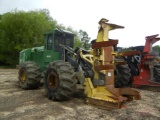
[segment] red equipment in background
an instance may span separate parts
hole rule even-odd
[[[138,68],[139,66],[139,74],[135,76],[133,76],[133,85],[134,87],[145,86],[160,86],[160,54],[157,52],[153,52],[152,49],[152,45],[158,41],[160,40],[160,38],[157,38],[158,34],[150,36],[148,36],[146,37],[146,41],[145,46],[141,46],[133,47],[134,50],[140,50],[141,52],[140,56],[138,55],[139,56],[134,56],[135,58],[139,63]]]

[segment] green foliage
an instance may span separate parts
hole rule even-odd
[[[50,17],[49,12],[48,10],[44,9],[40,10],[30,11],[29,12],[21,11],[14,10],[14,11],[6,13],[0,16],[0,60],[1,64],[3,62],[6,64],[17,64],[18,62],[18,60],[19,52],[23,49],[36,46],[43,45],[43,34],[46,32],[51,30],[56,26],[57,22]]]
[[[68,27],[67,30],[72,32],[75,36],[74,37],[74,49],[77,47],[81,47],[82,45],[81,38],[80,40],[79,34],[76,30],[75,32],[71,27]]]
[[[56,28],[64,29],[70,31],[75,34],[74,48],[78,47],[82,47],[88,50],[90,46],[89,42],[90,38],[89,38],[87,33],[86,32],[81,30],[78,32],[74,30],[70,27],[65,27],[64,25],[60,24],[55,20],[51,17],[49,12],[47,9],[33,10],[27,12],[23,11],[16,10],[0,15],[0,66],[10,65],[14,66],[18,64],[19,56],[19,52],[24,49],[43,45],[44,43],[44,33],[48,32]]]
[[[90,42],[90,37],[88,35],[86,31],[80,30],[79,29],[79,33],[81,40],[81,47],[82,47],[87,50],[90,49],[90,43],[89,40]]]
[[[156,52],[160,52],[160,46],[158,45],[157,45],[153,47],[153,51]]]

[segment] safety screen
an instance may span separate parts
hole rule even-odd
[[[72,34],[60,33],[56,34],[55,32],[54,39],[54,51],[59,52],[61,49],[60,44],[70,46],[72,48],[73,48],[74,40],[74,36]]]

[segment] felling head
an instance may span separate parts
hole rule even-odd
[[[110,20],[108,20],[104,18],[103,18],[98,22],[101,26],[101,23],[106,23]]]

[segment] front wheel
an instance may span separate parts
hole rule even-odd
[[[50,62],[45,73],[44,82],[45,91],[48,98],[54,100],[67,100],[71,98],[74,93],[76,89],[77,80],[74,74],[75,74],[74,69],[68,62],[63,62],[65,61],[57,60],[59,61]]]

